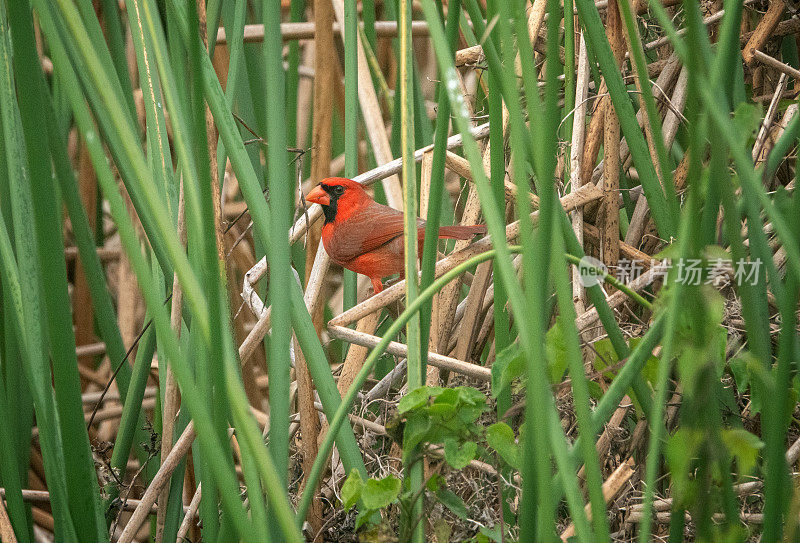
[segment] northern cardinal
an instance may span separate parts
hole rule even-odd
[[[325,179],[307,195],[306,200],[321,205],[325,218],[322,233],[322,240],[326,251],[333,261],[350,270],[370,277],[376,295],[383,290],[382,278],[397,273],[404,274],[404,217],[402,212],[374,201],[359,183],[346,178],[331,177]],[[439,237],[464,240],[486,232],[485,225],[471,226],[445,226],[439,228]],[[422,254],[424,238],[425,220],[417,218],[418,256]]]

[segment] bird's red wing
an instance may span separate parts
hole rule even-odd
[[[372,203],[335,226],[335,234],[331,237],[327,249],[332,258],[340,262],[347,262],[363,254],[374,250],[403,235],[404,227],[402,212],[380,204]]]

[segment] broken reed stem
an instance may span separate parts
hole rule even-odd
[[[588,93],[590,74],[586,44],[583,32],[581,32],[579,41],[575,101],[575,109],[573,117],[572,139],[570,145],[570,170],[569,177],[572,192],[578,189],[583,185],[580,173],[581,169],[582,150],[584,146],[586,134],[586,121],[587,105],[586,100]],[[576,305],[576,313],[581,314],[585,308],[585,291],[578,276],[578,269],[573,268],[573,301]],[[579,244],[584,248],[583,234],[584,216],[583,208],[577,208],[572,214],[572,226]]]
[[[603,484],[602,489],[603,496],[605,503],[610,502],[613,498],[617,496],[630,479],[635,472],[636,463],[633,457],[629,457],[627,461],[618,466],[615,470]],[[571,523],[561,535],[561,539],[564,543],[571,537],[575,535],[575,526]],[[590,521],[591,519],[591,506],[587,504],[584,509]]]
[[[751,155],[753,160],[757,164],[766,158],[760,155],[766,141],[768,133],[777,112],[777,106],[788,84],[788,77],[786,73],[782,73],[777,84],[768,108],[760,127]]]
[[[180,399],[180,392],[171,367],[167,364],[167,374],[165,380],[165,387],[162,420],[161,459],[167,459],[172,449],[175,423]],[[177,337],[180,338],[182,317],[183,293],[177,274],[174,274],[170,318],[170,324]],[[169,485],[165,485],[158,499],[158,509],[156,525],[156,538],[157,542],[161,541],[166,520],[166,514],[169,495]],[[179,193],[177,231],[182,246],[186,247],[187,237],[183,177],[179,184]]]
[[[752,494],[760,491],[763,487],[763,481],[757,480],[733,485],[733,492],[737,495],[742,496]],[[785,453],[787,464],[791,466],[795,464],[800,456],[800,439],[796,439]],[[662,498],[653,501],[653,510],[656,512],[663,512],[668,511],[672,508],[673,498]],[[632,522],[637,522],[641,520],[641,516],[642,504],[634,504],[631,508],[631,514],[627,521]],[[638,513],[640,514],[634,517]]]
[[[176,542],[183,542],[186,538],[192,522],[197,514],[202,496],[202,485],[198,484],[195,492],[186,511],[183,519],[177,533]]]
[[[182,459],[188,452],[196,436],[193,421],[190,421],[181,436],[175,443],[169,454],[163,461],[161,466],[149,485],[126,525],[119,539],[119,543],[131,543],[138,532],[139,528],[146,518],[151,508],[156,501],[163,487],[168,484],[172,474]]]
[[[742,52],[742,56],[744,60],[748,65],[752,65],[757,53],[764,45],[779,22],[785,9],[786,5],[783,0],[772,0],[766,13],[750,37]]]
[[[41,503],[43,504],[50,503],[51,499],[50,492],[42,490],[22,489],[21,491],[23,500],[30,503]],[[130,498],[125,500],[125,502],[120,505],[124,511],[133,511],[141,505],[141,500]],[[151,515],[156,513],[156,507],[151,505],[147,513]],[[2,487],[0,487],[0,501],[4,498],[6,490]],[[1,539],[0,540],[1,541],[5,542],[5,540]]]
[[[800,70],[779,61],[773,57],[766,54],[759,50],[755,50],[751,56],[765,65],[776,69],[784,74],[792,77],[796,80],[800,80]],[[784,3],[780,0],[775,0],[775,3]]]
[[[616,266],[619,258],[620,225],[618,201],[619,195],[620,157],[620,124],[613,105],[610,99],[606,99],[604,114],[603,150],[605,167],[602,185],[603,198],[597,224],[600,234],[600,258],[605,265],[612,269]],[[622,64],[625,52],[621,16],[617,2],[627,0],[609,0],[606,16],[607,33],[610,45],[618,66]]]
[[[17,540],[2,496],[0,498],[0,541],[3,543],[17,543]]]

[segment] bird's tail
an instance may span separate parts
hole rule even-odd
[[[488,231],[485,225],[457,225],[455,226],[448,226],[440,227],[439,232],[439,237],[442,238],[467,240],[478,234],[484,234]]]

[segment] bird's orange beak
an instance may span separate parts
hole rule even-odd
[[[307,202],[316,203],[322,205],[330,205],[330,197],[326,191],[322,187],[322,185],[317,185],[306,197]]]

